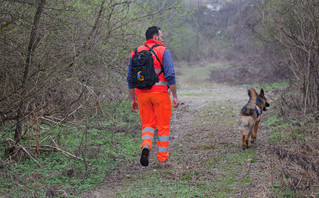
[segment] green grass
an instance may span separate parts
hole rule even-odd
[[[218,121],[218,125],[214,127],[220,128],[224,128],[224,126],[230,126],[236,123],[237,121],[237,111],[235,114],[233,110],[233,105],[228,103],[227,102],[222,104],[211,103],[207,103],[207,105],[198,115],[196,121],[195,121],[197,126],[201,128],[205,128],[210,129],[212,126],[212,120]]]
[[[204,182],[194,183],[190,182],[190,177],[185,176],[181,178],[176,178],[179,180],[178,182],[174,181],[169,181],[162,178],[161,173],[155,173],[157,174],[148,175],[148,179],[144,182],[140,182],[132,184],[129,180],[127,183],[128,187],[120,192],[116,193],[117,197],[133,197],[131,198],[140,197],[164,197],[162,198],[171,197],[205,197],[205,191],[208,187]]]
[[[111,145],[107,143],[111,137],[110,133],[105,135],[106,131],[99,131],[102,135],[104,132],[103,139],[105,140],[106,144],[99,146],[98,139],[89,141],[90,147],[83,151],[85,154],[89,170],[86,170],[85,164],[81,161],[71,157],[67,157],[60,153],[41,154],[40,160],[41,168],[32,160],[27,158],[16,165],[7,169],[11,174],[17,175],[18,181],[9,180],[2,178],[0,178],[1,189],[0,194],[6,194],[14,197],[25,195],[24,189],[28,189],[31,194],[36,193],[37,196],[43,196],[50,186],[54,186],[61,190],[65,190],[70,197],[73,193],[73,188],[75,185],[78,190],[90,190],[93,186],[103,182],[106,174],[114,169],[117,165],[123,161],[129,161],[138,155],[139,147],[139,137],[134,137],[131,135],[125,135],[122,133],[116,134],[113,138],[115,143],[117,144]],[[63,172],[73,168],[74,172],[74,175],[70,177],[64,175]],[[22,188],[7,189],[7,186],[13,185],[11,184],[21,185]],[[35,181],[27,184],[23,181]]]
[[[157,197],[161,198],[172,197],[235,197],[240,189],[244,186],[254,181],[247,173],[246,167],[251,163],[257,163],[259,159],[253,149],[249,149],[243,152],[240,146],[224,145],[215,146],[212,142],[208,133],[206,138],[200,138],[194,135],[185,134],[175,148],[169,159],[177,163],[175,168],[159,169],[152,165],[137,174],[127,175],[120,188],[113,190],[117,197]],[[222,104],[223,108],[213,103],[208,103],[206,107],[196,115],[197,119],[194,120],[191,126],[198,130],[199,125],[201,129],[195,133],[201,133],[201,130],[212,130],[212,126],[216,130],[221,129],[225,126],[234,124],[235,118],[238,115],[233,115],[233,109],[231,104]],[[193,131],[189,127],[188,131]],[[233,189],[238,187],[237,191]],[[223,111],[222,115],[219,111]],[[215,120],[219,120],[218,124]]]
[[[44,130],[41,131],[40,141],[50,135],[62,150],[72,153],[85,160],[81,160],[68,156],[63,155],[61,152],[41,152],[40,156],[34,153],[41,167],[26,155],[21,158],[17,159],[18,161],[0,169],[1,173],[7,172],[9,176],[4,177],[3,174],[0,175],[0,194],[13,197],[45,197],[46,192],[51,188],[64,192],[70,197],[77,197],[85,191],[92,190],[95,186],[104,182],[107,174],[111,172],[124,162],[128,163],[134,159],[139,154],[140,140],[140,132],[135,130],[129,123],[139,123],[139,116],[130,112],[130,102],[123,102],[114,108],[113,120],[119,128],[127,129],[124,131],[112,131],[110,127],[113,123],[105,119],[106,118],[75,125],[65,124],[64,126],[49,128],[50,126],[43,125]],[[20,142],[24,145],[35,145],[35,139],[30,139]],[[8,145],[2,144],[0,148],[0,155],[3,160],[4,152]],[[49,145],[54,146],[51,140],[47,139],[40,145]],[[74,172],[68,176],[67,173],[68,169]],[[86,125],[90,128],[86,132]]]
[[[207,180],[207,186],[213,186],[215,187],[205,191],[208,197],[236,197],[236,191],[234,191],[234,186],[238,187],[254,181],[253,179],[246,175],[244,167],[243,169],[243,164],[257,163],[259,159],[253,149],[249,149],[243,152],[240,146],[219,145],[219,146],[212,144],[210,139],[216,139],[215,134],[207,133],[206,138],[198,140],[189,137],[189,141],[195,141],[198,145],[194,147],[197,150],[202,150],[201,152],[207,153],[214,153],[214,157],[205,157],[200,170],[196,169],[195,170],[200,172],[199,180]],[[221,136],[226,125],[227,127],[236,126],[237,114],[234,114],[233,105],[225,101],[225,103],[218,104],[218,105],[213,102],[208,104],[198,113],[197,117],[194,121],[194,127],[200,131],[221,131]],[[200,151],[194,153],[194,155],[200,153]],[[187,178],[192,178],[189,174]],[[185,137],[186,143],[188,138]],[[239,172],[242,176],[238,176]]]
[[[272,126],[277,125],[283,122],[283,118],[278,116],[279,115],[275,115],[271,116],[268,116],[267,120],[265,122],[265,126],[271,127]]]
[[[267,92],[277,90],[284,90],[289,87],[289,82],[285,81],[279,81],[281,82],[264,83],[261,84],[261,83],[246,84],[243,84],[242,87],[255,87],[257,92],[259,93],[259,89],[256,88],[263,88],[265,90],[266,94],[267,97]]]
[[[180,83],[185,84],[189,84],[193,86],[200,86],[207,83],[211,83],[206,80],[209,79],[211,71],[218,69],[225,68],[229,68],[230,66],[229,64],[223,63],[216,63],[214,64],[199,64],[181,68],[178,68],[178,73],[182,73],[179,75],[177,75],[177,81]]]
[[[242,152],[236,148],[227,148],[233,150],[227,154],[221,154],[205,160],[208,164],[206,168],[212,170],[215,175],[216,179],[211,181],[211,185],[218,186],[216,197],[225,197],[234,196],[236,195],[231,193],[235,193],[233,187],[236,186],[241,186],[253,182],[253,179],[248,177],[243,177],[247,174],[243,172],[243,164],[255,163],[259,160],[255,158],[256,154],[251,150],[247,150],[246,152]],[[241,177],[237,174],[240,173]]]
[[[281,141],[289,142],[292,138],[293,137],[303,142],[306,141],[310,141],[311,137],[308,137],[308,135],[312,134],[313,130],[316,126],[316,122],[306,123],[309,121],[305,120],[298,120],[300,124],[300,127],[304,126],[302,129],[298,129],[300,128],[298,127],[293,126],[293,120],[284,120],[284,118],[278,116],[278,115],[274,115],[269,117],[265,121],[265,126],[269,127],[269,129],[272,133],[273,134],[269,136],[269,141],[274,142],[283,142]]]

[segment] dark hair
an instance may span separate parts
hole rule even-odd
[[[159,32],[160,29],[161,31],[160,27],[154,26],[150,27],[149,27],[146,32],[145,34],[146,36],[146,40],[152,39],[154,35],[158,34]]]

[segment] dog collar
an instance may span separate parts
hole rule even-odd
[[[257,115],[257,119],[260,115],[261,117],[262,112],[259,106],[258,105],[254,106],[256,107]]]

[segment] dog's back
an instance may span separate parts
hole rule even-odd
[[[259,97],[258,96],[257,92],[252,88],[251,88],[249,89],[248,90],[248,95],[250,99],[249,100],[247,104],[241,109],[240,114],[242,116],[254,116],[252,115],[256,114],[255,107],[256,109],[256,104]]]
[[[242,108],[239,115],[239,128],[245,132],[245,134],[249,134],[252,130],[254,126],[257,119],[257,116],[255,108],[258,95],[254,89],[250,88],[249,90],[248,88],[248,93],[249,99],[248,103],[244,106]]]

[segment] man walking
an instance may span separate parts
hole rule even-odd
[[[149,162],[149,154],[152,147],[152,143],[154,139],[154,134],[156,127],[158,128],[157,157],[160,162],[165,162],[169,155],[168,149],[169,145],[170,128],[171,108],[172,106],[170,96],[168,89],[169,88],[172,94],[173,98],[174,107],[177,108],[179,104],[177,96],[176,87],[175,73],[171,55],[169,51],[162,43],[163,41],[161,29],[155,25],[147,29],[146,34],[146,42],[141,46],[137,48],[137,52],[138,52],[152,48],[153,62],[156,75],[161,74],[158,76],[159,81],[150,88],[145,88],[139,89],[135,87],[132,78],[133,78],[131,70],[132,64],[132,58],[136,52],[135,51],[131,52],[131,57],[129,62],[127,78],[131,101],[131,109],[135,112],[139,109],[142,126],[142,143],[141,147],[142,151],[140,162],[142,166],[148,166]],[[158,45],[153,48],[154,45]]]

